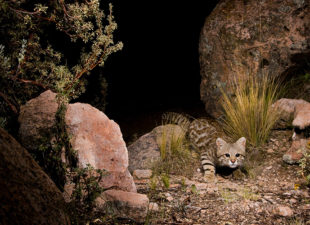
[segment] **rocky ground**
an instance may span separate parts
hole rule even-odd
[[[151,203],[148,218],[146,224],[223,224],[221,225],[243,224],[310,224],[310,195],[309,188],[305,185],[303,180],[298,172],[300,169],[298,165],[287,165],[282,160],[283,154],[287,151],[291,144],[290,138],[292,131],[273,131],[270,141],[259,149],[250,149],[250,154],[252,159],[249,163],[250,167],[247,171],[248,176],[240,176],[235,172],[227,175],[217,175],[217,183],[206,183],[202,181],[201,173],[197,171],[192,178],[170,175],[169,183],[169,187],[165,187],[161,181],[157,181],[153,179],[136,179],[135,182],[139,193],[143,193],[148,195]],[[131,224],[130,222],[124,221],[120,223]]]

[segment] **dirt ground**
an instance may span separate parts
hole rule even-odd
[[[191,179],[184,177],[171,175],[169,180],[170,184],[168,188],[164,186],[162,182],[154,182],[154,180],[136,180],[137,189],[139,193],[147,194],[150,199],[151,204],[151,208],[146,224],[208,224],[233,225],[262,224],[266,225],[277,224],[310,224],[310,193],[309,188],[305,185],[303,180],[298,172],[300,169],[298,165],[287,165],[282,160],[282,156],[290,146],[292,131],[273,131],[269,142],[258,149],[249,149],[249,155],[253,159],[250,163],[251,167],[248,171],[247,177],[242,173],[235,172],[227,175],[221,175],[217,174],[217,181],[214,183],[206,183],[202,181],[202,174],[198,170]]]

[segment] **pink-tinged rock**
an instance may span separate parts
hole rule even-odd
[[[303,156],[307,151],[307,147],[310,140],[310,139],[297,139],[299,140],[294,140],[292,143],[292,145],[288,151],[283,155],[283,161],[289,164],[293,164],[298,163],[298,162]]]
[[[136,192],[136,188],[131,175],[128,170],[128,152],[119,127],[114,121],[109,119],[104,113],[93,107],[87,104],[75,103],[68,106],[65,119],[69,133],[71,137],[71,142],[73,149],[77,151],[78,162],[80,167],[86,167],[88,163],[96,169],[105,169],[109,174],[103,178],[100,184],[105,188],[115,187],[126,191]]]
[[[108,204],[108,210],[116,216],[122,218],[128,218],[140,223],[144,222],[146,218],[148,210],[149,202],[149,200],[147,196],[143,194],[134,193],[130,192],[126,192],[118,190],[107,190],[109,191],[105,191],[102,195],[102,197]]]
[[[12,137],[2,129],[0,127],[0,205],[0,224],[39,224],[62,225],[71,224],[68,216],[66,213],[66,205],[61,193],[54,183],[40,167],[26,150]]]
[[[293,123],[292,123],[294,127],[298,127],[300,129],[304,129],[308,126],[310,126],[310,103],[307,102],[306,104],[300,104],[296,105],[295,109],[295,113]]]
[[[274,213],[281,216],[286,217],[292,217],[294,214],[293,210],[290,207],[282,205],[279,205],[274,209]]]
[[[49,139],[53,136],[56,122],[55,115],[57,111],[58,107],[56,100],[56,94],[48,90],[39,95],[37,98],[32,99],[20,108],[20,114],[18,120],[20,124],[19,132],[21,144],[29,150],[36,150],[42,142],[42,138]]]
[[[151,178],[152,174],[152,170],[136,170],[133,172],[133,176],[138,179],[147,179]]]

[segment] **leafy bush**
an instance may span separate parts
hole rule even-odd
[[[112,4],[109,5],[109,14],[105,14],[98,0],[81,1],[77,0],[44,1],[40,0],[36,1],[25,0],[19,1],[0,0],[0,11],[1,15],[0,22],[1,27],[0,32],[1,39],[0,46],[0,114],[11,118],[11,114],[18,115],[20,106],[31,98],[36,96],[45,90],[50,89],[57,93],[60,100],[66,102],[77,97],[85,91],[87,80],[85,76],[98,66],[103,66],[110,54],[119,51],[123,46],[122,42],[114,43],[113,34],[117,27],[112,14]],[[10,124],[5,124],[7,128]]]
[[[234,84],[235,88],[235,96],[230,96],[223,91],[223,98],[222,105],[224,110],[225,116],[223,120],[224,129],[228,135],[237,140],[240,136],[246,137],[248,143],[253,146],[258,146],[266,141],[275,123],[279,117],[279,113],[271,107],[274,102],[277,98],[280,92],[279,83],[275,80],[264,75],[260,78],[251,75],[248,79],[242,80],[235,80]]]
[[[102,179],[107,173],[105,170],[94,169],[89,163],[86,168],[76,168],[70,176],[72,181],[75,185],[72,195],[71,207],[69,211],[71,215],[71,222],[74,224],[85,224],[90,220],[94,219],[94,214],[93,209],[95,205],[95,201],[100,195],[104,190],[99,184]]]

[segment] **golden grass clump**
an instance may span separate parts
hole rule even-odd
[[[169,124],[162,126],[162,131],[158,133],[157,140],[158,145],[160,149],[160,160],[156,162],[153,166],[153,172],[158,175],[163,174],[170,174],[188,176],[192,176],[193,172],[193,167],[196,162],[197,164],[198,157],[194,156],[190,150],[189,151],[189,146],[186,138],[184,130],[180,127],[176,125]]]
[[[266,142],[271,130],[279,117],[279,112],[274,109],[272,105],[279,95],[280,91],[280,84],[274,79],[264,75],[261,77],[251,76],[247,79],[239,80],[234,80],[235,94],[233,97],[228,95],[223,90],[223,98],[222,105],[224,110],[225,116],[223,121],[224,129],[231,138],[236,139],[243,136],[247,138],[247,143],[253,146],[258,146],[265,142]]]

